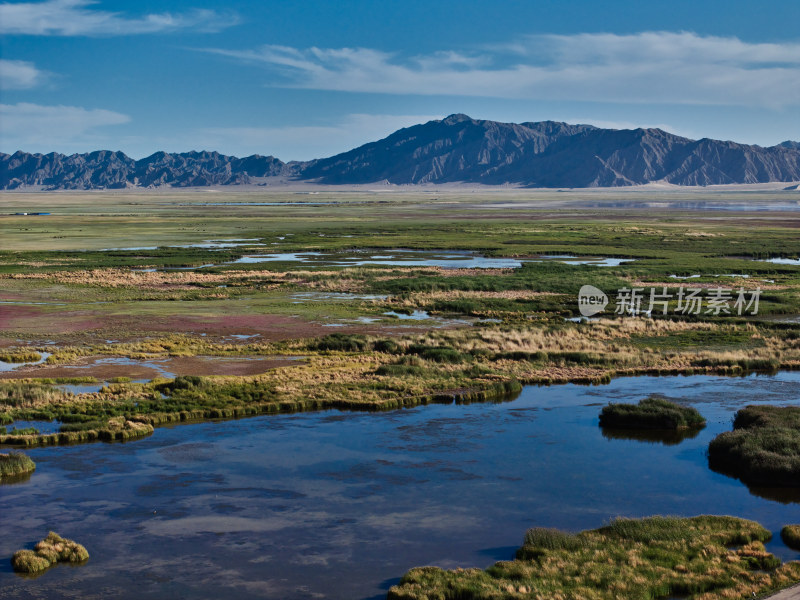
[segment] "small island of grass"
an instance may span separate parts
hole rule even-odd
[[[51,531],[46,538],[37,543],[33,550],[19,550],[12,556],[12,565],[15,571],[22,573],[36,573],[45,570],[59,562],[81,563],[89,559],[89,554],[85,547],[71,540],[66,539]]]
[[[709,466],[713,469],[737,477],[749,484],[772,486],[800,487],[800,407],[754,406],[750,405],[737,412],[733,425],[734,430],[720,434],[710,443],[708,451]]]
[[[681,406],[665,399],[656,397],[652,397],[641,400],[638,404],[612,403],[603,408],[600,415],[600,426],[605,428],[649,430],[673,430],[698,429],[705,426],[706,421],[695,408]]]
[[[511,598],[589,598],[593,600],[676,597],[707,600],[754,597],[793,585],[800,580],[800,562],[784,563],[766,551],[762,542],[770,539],[771,533],[757,523],[732,517],[701,516],[693,518],[653,517],[642,519],[618,519],[605,527],[573,534],[551,529],[529,529],[515,560],[499,562],[485,570],[475,568],[448,570],[432,567],[412,568],[388,594],[388,600],[452,600],[458,598],[492,599]]]
[[[33,472],[36,469],[34,461],[24,454],[17,452],[11,452],[7,454],[0,454],[0,481],[11,479]]]
[[[42,357],[38,352],[25,350],[18,350],[20,351],[6,352],[0,352],[0,361],[7,363],[24,363],[41,361]]]

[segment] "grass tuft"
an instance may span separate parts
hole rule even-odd
[[[12,556],[12,565],[15,571],[25,573],[35,573],[45,570],[59,562],[67,562],[76,564],[85,562],[89,558],[89,554],[85,547],[71,540],[66,539],[51,531],[46,538],[37,543],[33,551],[29,550],[19,550]]]
[[[695,408],[681,406],[659,397],[651,397],[640,401],[638,405],[628,404],[610,404],[603,408],[600,415],[600,426],[606,428],[667,430],[690,429],[702,428],[706,424],[705,420]]]
[[[36,362],[42,359],[40,354],[34,351],[22,351],[4,352],[0,353],[0,361],[8,363],[21,363]]]
[[[34,461],[24,454],[17,452],[11,452],[7,454],[0,454],[0,481],[5,478],[11,478],[33,472],[35,469],[35,465]]]

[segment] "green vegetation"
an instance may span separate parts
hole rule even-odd
[[[89,554],[85,547],[71,540],[66,539],[51,531],[46,538],[37,543],[33,550],[19,550],[12,557],[12,565],[15,571],[22,573],[36,573],[45,570],[59,562],[66,562],[76,564],[83,563],[89,559]]]
[[[528,532],[515,560],[498,562],[487,569],[458,569],[450,571],[432,567],[413,568],[389,591],[388,600],[453,600],[464,599],[549,598],[599,600],[623,598],[659,598],[671,596],[692,599],[714,600],[728,598],[748,598],[786,587],[800,580],[800,562],[783,563],[762,546],[772,535],[757,523],[731,517],[701,516],[692,518],[656,517],[641,519],[617,519],[606,527],[574,534],[548,529],[533,529]]]
[[[787,525],[781,529],[781,537],[784,543],[789,547],[796,550],[800,550],[800,525]]]
[[[36,469],[34,461],[24,454],[16,452],[12,452],[7,454],[0,454],[0,481],[11,479],[33,472]]]
[[[662,398],[652,397],[642,400],[636,405],[622,403],[618,404],[612,403],[603,408],[600,414],[600,426],[605,428],[632,429],[673,430],[686,429],[700,429],[707,423],[696,409],[679,405]]]
[[[708,452],[709,464],[712,469],[740,478],[747,483],[774,486],[800,487],[800,407],[755,406],[751,405],[737,412],[733,425],[733,431],[720,434],[710,443]]]

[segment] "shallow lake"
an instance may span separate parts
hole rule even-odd
[[[249,254],[230,262],[210,263],[188,267],[133,268],[132,271],[139,272],[194,270],[236,264],[281,263],[299,263],[305,268],[381,266],[398,267],[438,267],[446,269],[511,269],[521,267],[523,263],[552,261],[573,265],[588,265],[602,267],[614,267],[633,262],[637,259],[629,258],[601,257],[583,257],[571,255],[545,255],[515,258],[485,256],[470,251],[452,250],[447,251],[400,249],[388,249],[384,250],[327,252],[307,251]]]
[[[33,544],[51,529],[85,544],[92,556],[84,567],[58,566],[33,581],[14,575],[7,560],[0,560],[0,594],[3,598],[62,597],[67,593],[83,598],[381,598],[405,571],[414,565],[483,566],[512,557],[528,526],[544,526],[578,530],[600,526],[614,516],[729,514],[758,520],[775,533],[785,524],[800,522],[800,496],[767,490],[752,492],[739,481],[708,470],[705,447],[717,433],[729,429],[734,411],[748,403],[799,403],[800,372],[738,378],[704,376],[618,379],[605,386],[527,387],[514,401],[465,405],[436,405],[379,413],[317,412],[160,428],[149,438],[125,444],[98,444],[29,450],[38,467],[29,482],[0,486],[3,534],[0,538],[0,558]],[[683,441],[622,439],[605,435],[597,425],[600,407],[610,401],[638,401],[654,391],[699,409],[708,420],[707,429]],[[785,560],[800,558],[776,537],[767,546]]]
[[[544,255],[528,258],[512,258],[484,256],[467,251],[423,251],[404,249],[392,249],[370,253],[350,253],[308,252],[265,254],[245,256],[233,262],[235,263],[288,262],[301,262],[308,266],[347,267],[385,265],[396,267],[440,267],[445,269],[474,268],[494,269],[505,268],[517,268],[526,262],[537,262],[552,261],[575,265],[616,266],[635,260],[634,259],[603,257],[579,257],[571,255]]]

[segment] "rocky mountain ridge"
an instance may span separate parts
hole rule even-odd
[[[166,186],[181,187],[248,184],[270,178],[338,185],[384,182],[395,184],[461,183],[531,187],[566,187],[573,188],[627,186],[657,182],[701,186],[738,183],[800,182],[800,144],[790,140],[769,148],[710,139],[692,140],[657,129],[618,130],[548,121],[515,124],[473,119],[460,113],[399,130],[387,137],[331,157],[304,162],[285,163],[272,156],[253,155],[242,159],[213,152],[157,153],[137,161],[120,152],[102,151],[67,156],[62,154],[0,153],[0,189],[13,189],[37,185],[45,189],[111,189]]]

